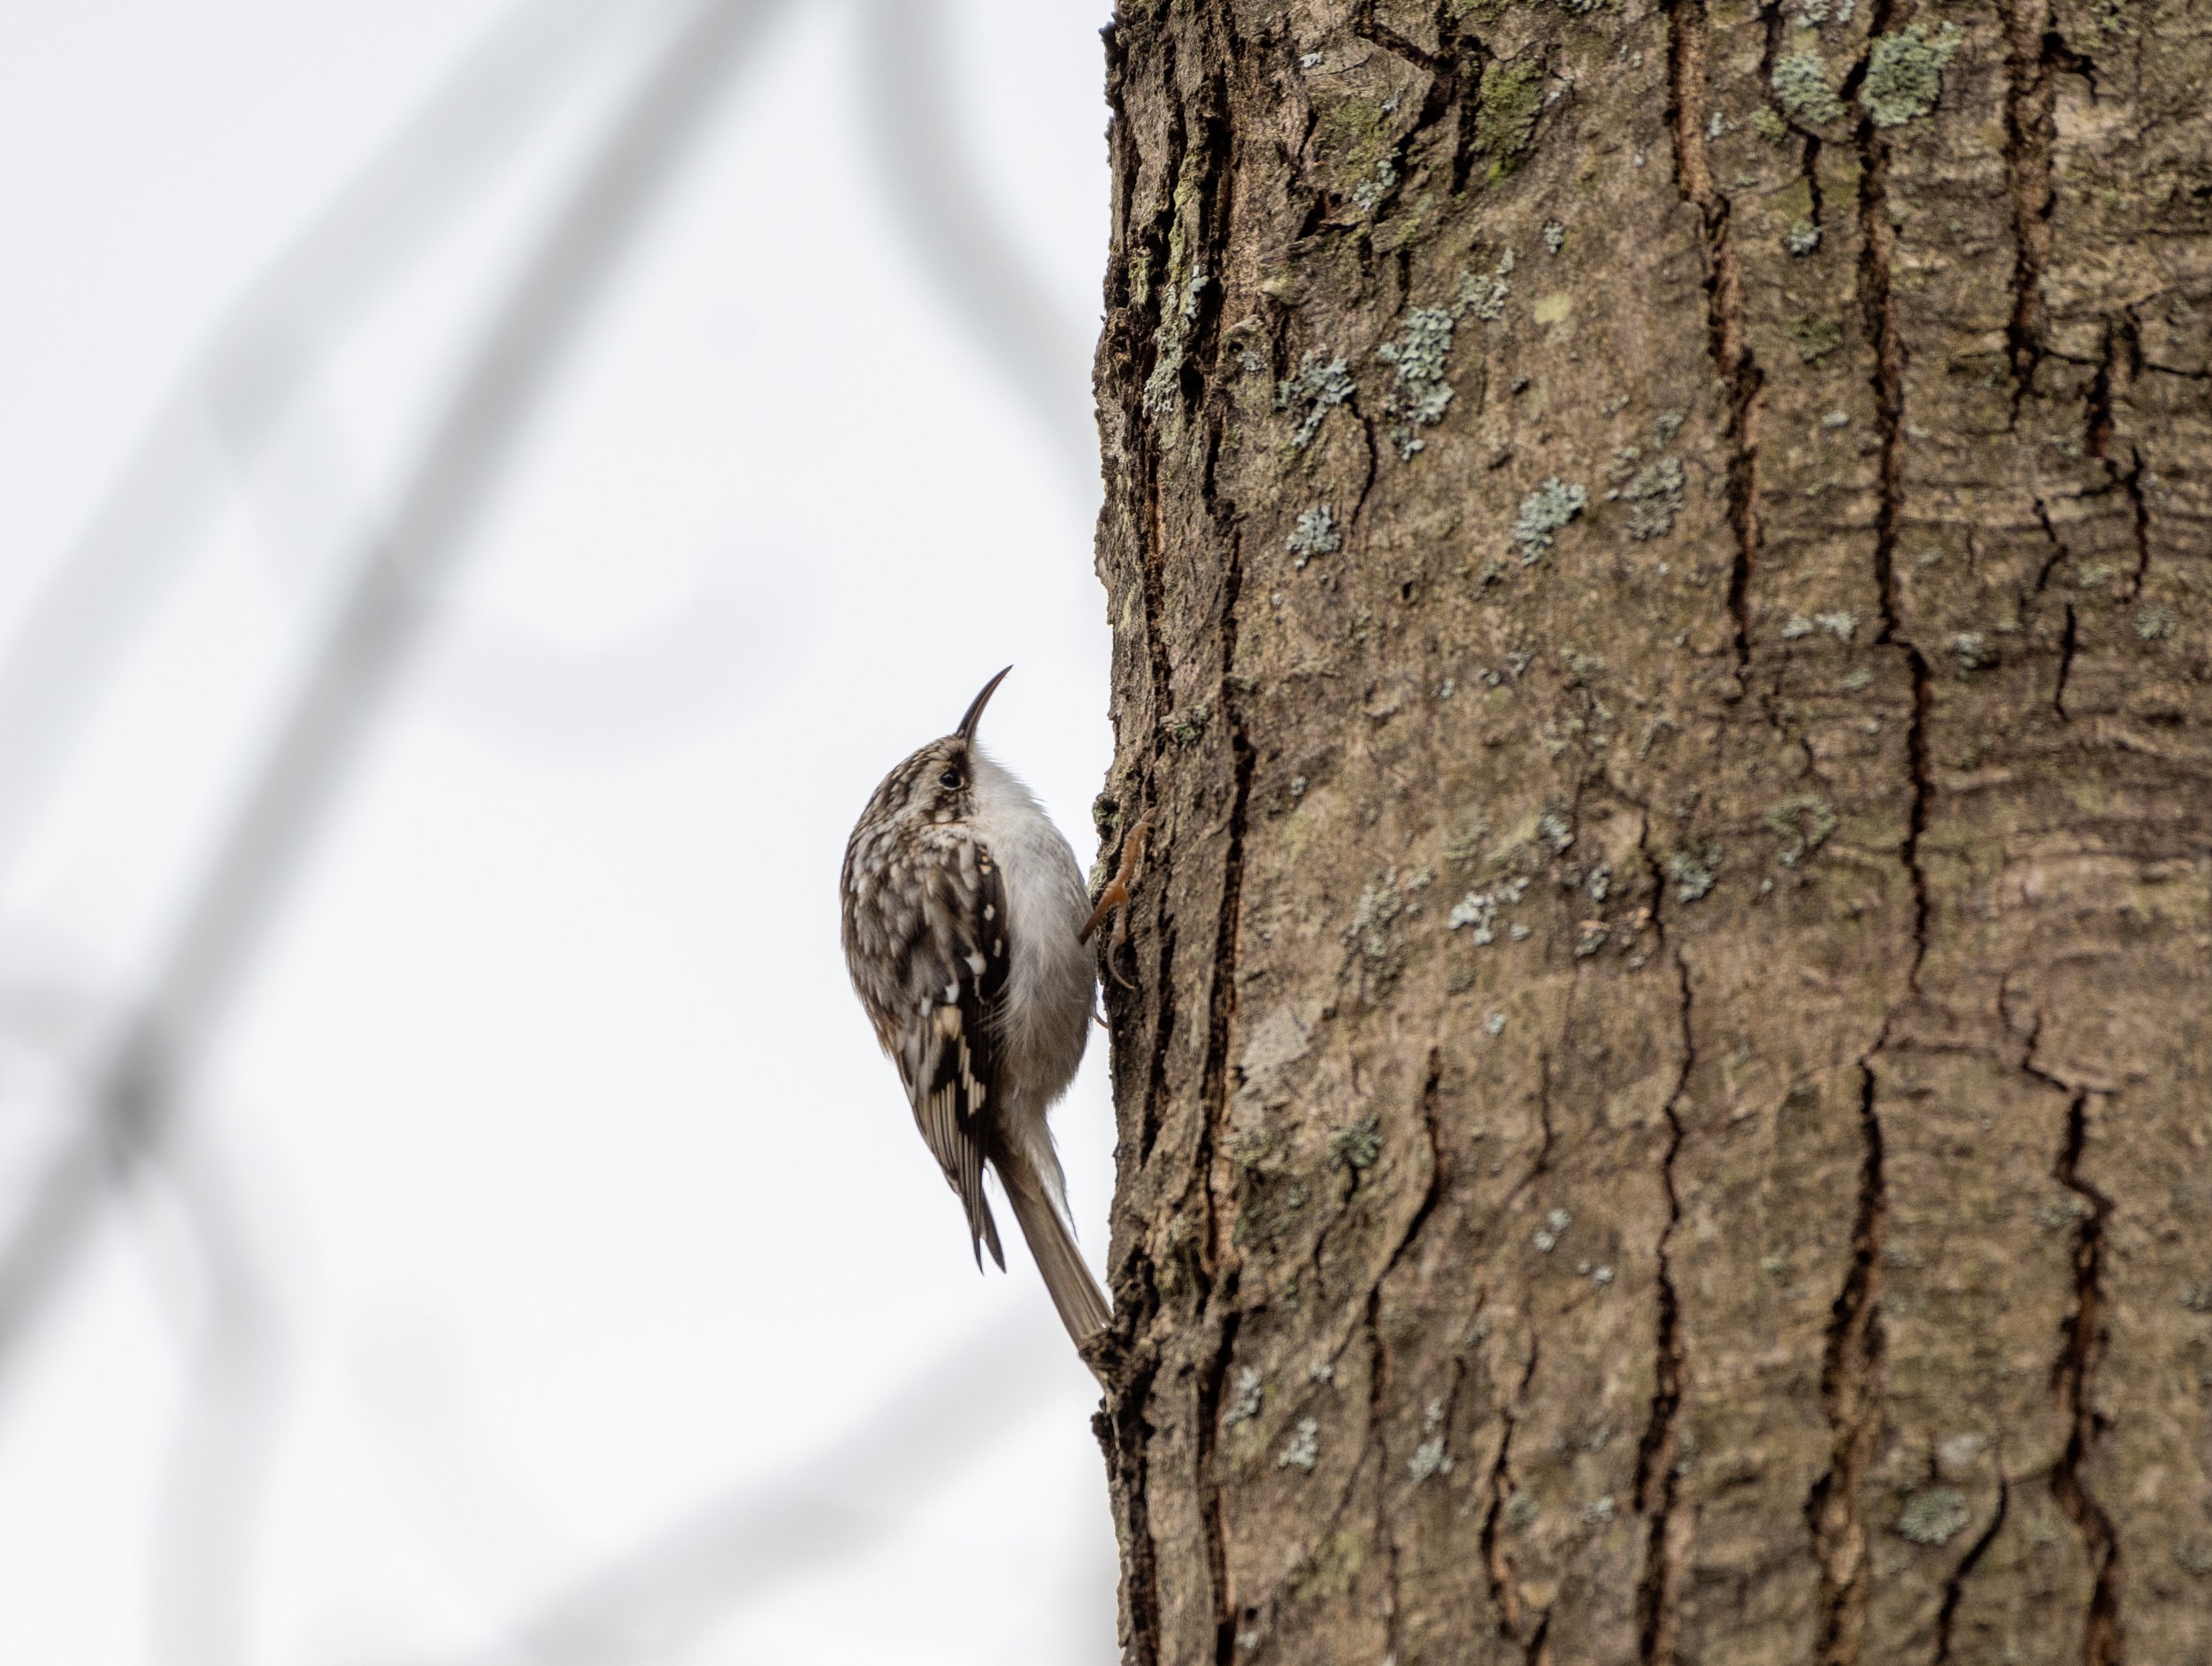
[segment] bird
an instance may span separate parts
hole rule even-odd
[[[850,834],[841,871],[841,941],[851,981],[884,1051],[896,1065],[922,1137],[963,1207],[979,1271],[985,1248],[1002,1271],[1006,1263],[982,1175],[994,1170],[1064,1327],[1081,1351],[1110,1325],[1110,1303],[1078,1249],[1063,1174],[1046,1117],[1077,1074],[1091,1026],[1097,979],[1087,940],[1106,913],[1125,899],[1132,852],[1094,910],[1072,848],[1025,785],[979,748],[976,726],[1010,665],[982,686],[954,731],[917,749],[883,777]]]

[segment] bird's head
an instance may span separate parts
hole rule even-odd
[[[892,801],[885,807],[894,818],[903,821],[944,824],[965,820],[972,813],[979,759],[974,733],[986,704],[1012,667],[1009,665],[989,679],[974,698],[954,731],[913,753],[885,782],[879,795]]]

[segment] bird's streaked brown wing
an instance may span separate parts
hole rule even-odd
[[[964,835],[932,853],[944,858],[924,864],[931,900],[923,918],[937,923],[930,940],[915,948],[918,1006],[928,1005],[917,1048],[902,1051],[901,1062],[920,1132],[964,1208],[979,1265],[985,1246],[1002,1270],[1004,1257],[982,1182],[988,1118],[999,1085],[998,1025],[1010,963],[1002,879],[987,848]]]

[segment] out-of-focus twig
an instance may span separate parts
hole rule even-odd
[[[714,107],[741,50],[783,9],[784,0],[697,0],[614,122],[606,140],[524,265],[518,283],[422,447],[421,459],[388,526],[367,541],[326,641],[223,833],[165,956],[88,1089],[93,1113],[35,1186],[0,1254],[0,1371],[12,1363],[29,1324],[86,1240],[109,1171],[162,1133],[178,1082],[204,1049],[280,909],[292,877],[390,693],[538,395],[674,165]]]
[[[510,10],[405,124],[228,310],[142,433],[86,528],[28,605],[0,660],[0,868],[5,868],[36,813],[56,763],[66,756],[87,710],[138,621],[150,610],[201,526],[223,499],[226,464],[258,451],[290,409],[326,340],[422,242],[468,203],[543,109],[614,31],[665,13],[672,0],[525,0]]]
[[[1096,438],[1090,420],[1085,332],[1054,305],[1018,241],[1002,232],[959,136],[944,0],[860,0],[858,68],[864,114],[876,165],[884,175],[886,206],[952,315],[1014,386],[1084,492],[1096,489]]]
[[[494,1654],[469,1657],[465,1666],[511,1666],[522,1661],[556,1666],[628,1666],[680,1652],[741,1608],[788,1582],[861,1553],[901,1526],[927,1497],[965,1473],[1033,1416],[1058,1402],[1055,1391],[1074,1375],[1056,1335],[1026,1312],[967,1336],[881,1397],[878,1410],[831,1447],[793,1464],[782,1478],[752,1486],[707,1507],[588,1576],[519,1623]]]
[[[288,1338],[225,1151],[211,1131],[165,1142],[158,1169],[141,1171],[146,1180],[165,1182],[190,1238],[198,1296],[188,1317],[188,1382],[157,1507],[150,1585],[152,1658],[182,1666],[242,1666],[250,1656],[256,1532],[273,1464]]]

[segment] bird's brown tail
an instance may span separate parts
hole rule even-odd
[[[1018,1224],[1064,1324],[1079,1350],[1107,1326],[1111,1317],[1108,1299],[1080,1255],[1066,1213],[1064,1182],[1046,1135],[1041,1128],[1037,1138],[1047,1146],[1041,1155],[1010,1140],[995,1155],[995,1163]]]

